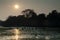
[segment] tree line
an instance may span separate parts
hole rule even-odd
[[[53,10],[50,12],[49,13],[46,17],[45,14],[46,13],[40,13],[38,16],[37,14],[34,10],[30,9],[26,9],[22,11],[22,13],[23,15],[14,16],[10,16],[4,21],[1,20],[0,22],[0,26],[9,27],[19,27],[23,26],[26,27],[24,26],[31,27],[56,27],[60,26],[60,12],[56,11],[58,10]]]

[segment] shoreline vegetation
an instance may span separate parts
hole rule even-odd
[[[44,27],[49,28],[60,28],[60,12],[59,12],[56,10],[52,10],[52,12],[49,12],[49,13],[46,17],[44,13],[40,13],[38,16],[36,12],[35,14],[35,11],[31,9],[26,9],[22,11],[22,13],[23,15],[14,16],[10,16],[4,21],[0,20],[0,26],[7,27],[23,27],[21,26],[28,27],[39,27],[46,28]]]

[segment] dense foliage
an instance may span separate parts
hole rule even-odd
[[[22,14],[24,15],[13,16],[9,16],[8,19],[7,19],[4,21],[0,21],[0,26],[9,27],[13,27],[11,26],[17,27],[17,26],[19,27],[23,26],[34,27],[56,27],[60,26],[60,12],[57,12],[57,10],[52,10],[54,11],[50,12],[46,17],[44,13],[40,13],[38,16],[37,13],[33,12],[35,11],[31,9],[26,9],[22,11]]]

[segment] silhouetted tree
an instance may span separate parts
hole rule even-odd
[[[4,21],[1,21],[0,19],[0,25],[1,27]]]
[[[5,27],[10,26],[16,26],[17,22],[16,24],[16,16],[9,16],[7,20],[3,23],[3,26],[7,26]]]
[[[45,24],[47,24],[45,22],[46,18],[44,13],[38,15],[39,26],[43,26],[41,27],[46,26]]]
[[[36,13],[31,9],[26,9],[22,11],[22,12],[26,19],[25,22],[26,26],[37,26],[38,21],[37,23],[38,20],[36,19],[37,17]]]
[[[56,10],[54,10],[50,13],[49,14],[47,17],[48,21],[50,22],[47,24],[51,27],[52,26],[53,27],[54,25],[54,27],[58,26],[58,20],[59,18],[60,19],[59,17],[58,19],[58,13]]]
[[[13,16],[9,16],[7,20],[3,21],[0,21],[0,25],[7,27],[13,27],[11,26],[18,27],[22,26],[35,27],[45,27],[43,28],[47,27],[47,28],[51,27],[55,28],[56,26],[56,29],[58,25],[59,26],[60,26],[60,12],[59,12],[55,10],[53,10],[53,11],[48,14],[50,15],[47,15],[47,18],[44,13],[38,15],[33,11],[35,10],[30,9],[26,9],[22,11],[22,14],[24,15]],[[59,27],[58,27],[58,28],[59,28]]]
[[[37,16],[36,15],[36,13],[31,9],[26,9],[22,11],[23,15],[28,18],[33,17]]]

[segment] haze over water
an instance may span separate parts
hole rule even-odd
[[[5,28],[1,27],[0,30],[0,40],[60,40],[60,33],[58,33],[55,31],[50,31],[47,29],[40,28],[40,29],[36,27],[21,27],[17,28],[11,27],[13,28],[7,28],[9,27]]]

